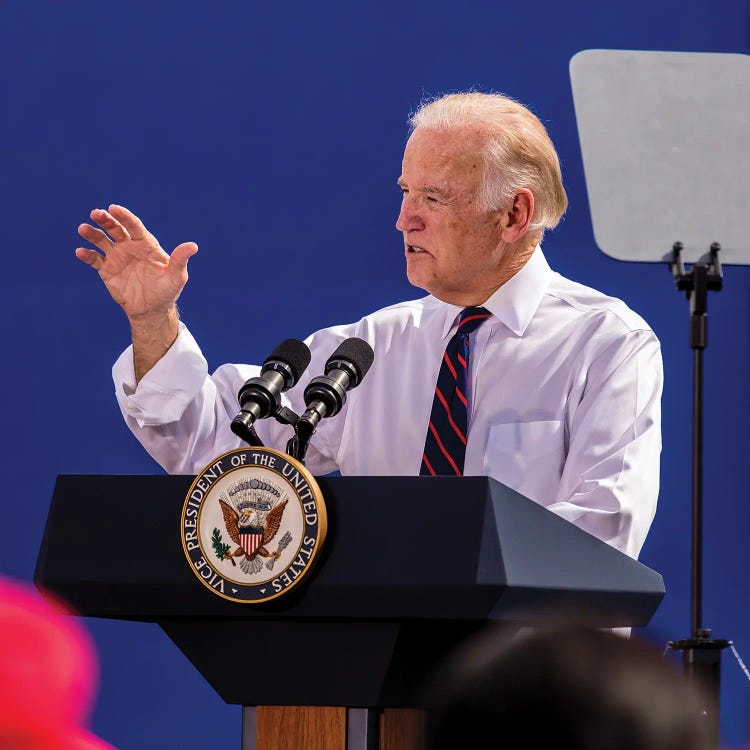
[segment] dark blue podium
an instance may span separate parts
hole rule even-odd
[[[192,476],[58,476],[37,564],[35,582],[65,599],[83,616],[157,622],[226,702],[248,706],[334,706],[371,710],[349,713],[348,747],[374,748],[372,714],[375,709],[424,707],[423,685],[437,662],[467,636],[492,621],[524,626],[566,616],[600,627],[646,626],[664,595],[662,576],[488,477],[323,477],[318,480],[328,508],[329,529],[321,559],[306,581],[283,598],[260,605],[241,605],[215,596],[197,581],[184,555],[179,534],[180,513]],[[251,641],[264,647],[232,649],[233,670],[226,670],[216,655],[216,644],[243,644]],[[91,557],[86,551],[91,538],[107,539],[107,556]],[[250,729],[255,714],[248,713],[242,748],[256,747]],[[262,680],[246,679],[252,673],[264,675]]]

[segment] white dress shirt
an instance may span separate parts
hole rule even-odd
[[[659,483],[660,401],[663,380],[660,345],[647,323],[622,302],[564,278],[550,269],[539,247],[526,265],[483,304],[493,315],[472,334],[471,397],[464,474],[489,475],[628,554],[637,557],[654,516]],[[284,395],[285,404],[298,413],[304,412],[303,391],[310,378],[322,374],[325,361],[343,340],[354,335],[367,340],[376,354],[372,368],[337,416],[321,421],[308,452],[306,464],[315,475],[339,470],[343,475],[418,475],[435,386],[444,348],[454,331],[460,309],[429,296],[382,309],[355,323],[317,331],[307,339],[313,358],[299,384]],[[245,444],[230,431],[229,422],[238,413],[237,392],[245,380],[259,374],[260,367],[227,363],[209,376],[206,361],[189,331],[182,324],[175,344],[136,386],[131,347],[115,362],[113,373],[118,401],[127,423],[143,446],[170,473],[195,474],[220,454]],[[257,433],[266,445],[284,450],[292,429],[269,419],[256,422]]]

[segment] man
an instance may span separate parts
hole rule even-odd
[[[414,116],[398,182],[404,195],[396,227],[403,234],[408,279],[430,295],[381,310],[354,324],[319,331],[308,338],[313,360],[300,384],[288,392],[287,406],[303,412],[303,389],[342,340],[355,335],[367,340],[375,351],[375,364],[339,415],[320,424],[306,459],[313,473],[405,475],[446,473],[491,476],[633,556],[638,555],[653,517],[658,489],[662,371],[659,344],[648,325],[622,303],[552,273],[539,246],[544,229],[555,227],[567,206],[557,156],[542,123],[523,106],[501,95],[471,93],[450,95],[426,104]],[[237,389],[259,369],[243,365],[223,365],[210,377],[198,346],[178,319],[176,301],[187,279],[187,262],[198,246],[186,242],[167,255],[137,217],[115,204],[90,216],[104,231],[84,223],[78,232],[105,254],[79,247],[77,257],[97,269],[112,295],[130,318],[133,343],[113,367],[118,400],[128,425],[151,454],[171,473],[195,473],[220,453],[240,446],[228,424],[237,411]],[[283,450],[291,429],[267,419],[255,425],[264,444]]]

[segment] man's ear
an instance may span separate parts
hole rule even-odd
[[[533,193],[525,188],[520,188],[516,192],[509,207],[501,212],[501,236],[504,242],[511,244],[522,238],[529,230],[534,212],[535,203]]]

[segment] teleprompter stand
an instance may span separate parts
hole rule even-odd
[[[426,708],[424,688],[438,662],[465,638],[491,622],[500,628],[522,627],[573,612],[578,620],[599,627],[646,626],[664,595],[662,576],[505,486],[487,477],[319,477],[326,504],[330,529],[316,569],[285,597],[258,605],[244,605],[216,596],[197,580],[183,552],[179,530],[181,509],[193,478],[184,476],[59,476],[56,483],[35,574],[36,583],[63,598],[82,615],[157,623],[226,702],[244,706],[242,750],[276,750],[303,747],[307,750],[422,750],[420,715],[411,710]],[[91,556],[90,539],[107,539],[107,556]]]
[[[682,243],[676,242],[673,246],[673,259],[670,266],[678,290],[685,292],[690,306],[690,345],[693,350],[693,400],[692,513],[691,638],[668,642],[669,648],[683,652],[684,670],[688,677],[699,682],[711,699],[704,709],[708,720],[714,728],[714,741],[718,744],[718,716],[720,692],[721,651],[732,644],[729,640],[711,638],[711,630],[702,626],[702,556],[703,498],[703,354],[708,342],[707,317],[709,291],[721,291],[723,284],[723,275],[719,257],[720,243],[712,243],[710,250],[711,263],[696,263],[686,272],[682,258]]]
[[[601,251],[617,260],[668,263],[678,289],[685,292],[690,304],[690,345],[693,350],[693,388],[691,638],[669,642],[671,648],[683,652],[684,672],[706,689],[703,713],[710,724],[715,748],[719,746],[719,701],[721,652],[731,641],[713,638],[702,622],[703,406],[703,353],[707,343],[708,292],[722,289],[722,263],[750,265],[747,211],[738,197],[750,192],[750,125],[744,105],[750,95],[750,57],[746,55],[608,50],[586,50],[575,55],[569,65],[595,240]],[[686,272],[685,262],[694,264]]]

